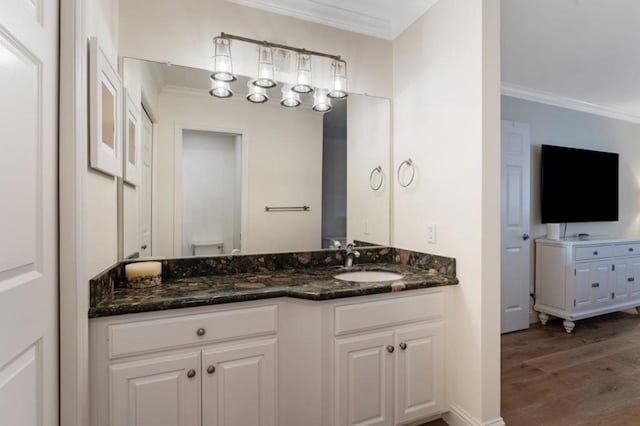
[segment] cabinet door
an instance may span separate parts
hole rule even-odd
[[[627,280],[630,285],[629,289],[632,296],[636,297],[640,296],[640,258],[632,258],[627,262],[628,275]]]
[[[203,351],[202,358],[203,426],[276,426],[276,395],[277,391],[276,378],[276,339],[265,340],[211,349]]]
[[[632,269],[630,263],[626,261],[618,261],[614,263],[613,280],[612,279],[614,298],[615,302],[623,302],[630,298],[631,283],[630,279],[633,280],[632,275]]]
[[[592,300],[594,307],[599,307],[611,303],[613,290],[612,263],[610,262],[600,262],[592,264],[591,283]]]
[[[575,275],[572,287],[574,311],[580,311],[589,309],[592,305],[591,291],[592,279],[592,263],[582,264],[577,264],[575,270],[574,275]]]
[[[374,333],[336,340],[335,381],[335,405],[336,425],[343,426],[365,425],[370,426],[393,425],[393,362],[395,353],[394,344],[394,332],[390,332]]]
[[[443,364],[442,359],[442,324],[438,322],[400,328],[396,331],[396,347],[398,351],[396,361],[395,424],[418,420],[442,412],[442,396],[441,391],[443,387],[442,380]]]
[[[200,352],[150,359],[110,366],[111,386],[111,426],[201,426],[201,397]]]
[[[580,263],[576,265],[575,279],[573,288],[574,302],[574,311],[581,311],[598,308],[611,302],[611,294],[613,290],[612,277],[612,264],[609,262],[590,262],[588,263]]]

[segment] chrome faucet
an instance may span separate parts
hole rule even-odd
[[[353,264],[353,260],[355,256],[355,258],[359,258],[360,254],[360,252],[354,249],[354,245],[352,244],[348,244],[345,249],[345,268],[348,269],[352,268]]]

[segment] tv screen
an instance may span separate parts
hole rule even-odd
[[[542,223],[560,223],[581,222],[618,221],[619,199],[618,180],[619,154],[546,145],[542,145],[541,160],[541,209]]]

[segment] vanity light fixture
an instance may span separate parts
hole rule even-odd
[[[328,112],[332,110],[331,100],[327,95],[327,90],[323,89],[317,89],[314,94],[314,99],[313,110],[319,112]]]
[[[342,60],[337,60],[337,59],[332,62],[332,70],[333,86],[327,95],[331,98],[339,99],[343,99],[348,96],[347,89],[347,75],[346,62]]]
[[[311,60],[311,56],[304,52],[299,52],[297,58],[297,71],[296,84],[292,88],[293,91],[301,94],[310,93],[314,91],[313,87],[311,86],[312,82]]]
[[[289,108],[293,108],[297,107],[301,105],[300,95],[292,90],[291,87],[287,85],[282,88],[282,99],[280,103],[283,106]]]
[[[253,85],[266,89],[271,88],[276,86],[273,57],[273,51],[271,47],[265,44],[265,45],[259,47],[258,64],[258,74],[257,79],[253,81]]]
[[[210,95],[220,98],[227,98],[232,97],[233,93],[228,82],[221,81],[211,78],[211,89],[209,92]]]
[[[347,97],[347,64],[340,56],[264,41],[223,33],[214,38],[215,51],[214,64],[214,71],[211,75],[212,87],[209,93],[213,96],[221,98],[231,97],[233,93],[229,84],[237,79],[233,71],[231,56],[231,40],[258,45],[258,70],[256,78],[248,83],[248,93],[245,98],[252,103],[263,103],[268,101],[268,95],[266,90],[278,86],[275,77],[275,69],[274,50],[296,52],[295,84],[282,87],[282,97],[280,104],[285,107],[292,108],[299,107],[302,103],[300,94],[313,94],[313,110],[322,113],[332,111],[331,99],[343,99]],[[313,88],[312,60],[313,56],[331,59],[331,82],[329,88]]]
[[[256,85],[256,81],[248,81],[247,85],[249,89],[249,92],[246,97],[247,100],[253,103],[264,103],[268,101],[268,96],[265,89]]]
[[[233,82],[238,78],[233,74],[233,69],[231,55],[230,40],[222,36],[213,38],[215,48],[214,65],[214,71],[211,76],[213,80],[225,82]]]

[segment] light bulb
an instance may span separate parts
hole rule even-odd
[[[261,46],[259,49],[258,72],[257,79],[252,83],[256,86],[263,88],[271,88],[277,85],[275,79],[273,57],[273,52],[271,47],[267,46]]]
[[[254,81],[249,81],[247,84],[249,91],[246,97],[247,100],[253,103],[263,103],[268,101],[268,96],[265,89],[256,85]]]
[[[211,82],[211,89],[209,92],[210,95],[220,98],[225,98],[232,97],[233,93],[230,88],[230,84],[227,82],[215,80],[212,77]]]
[[[339,60],[333,60],[332,67],[333,87],[331,91],[329,91],[328,96],[332,98],[340,99],[348,97],[347,88],[347,77],[346,62]]]
[[[291,90],[291,86],[284,86],[282,89],[282,95],[281,105],[288,108],[292,108],[300,106],[301,102],[299,94]]]
[[[214,40],[215,51],[214,62],[214,71],[211,76],[212,79],[224,82],[231,82],[237,79],[233,73],[233,69],[231,55],[230,44],[230,40],[220,37],[216,37]]]
[[[292,88],[293,91],[299,93],[309,93],[313,92],[312,81],[311,62],[311,58],[309,54],[303,53],[299,53],[298,56],[297,71],[297,75],[296,84]]]
[[[313,110],[319,112],[328,112],[332,110],[331,100],[327,95],[327,91],[324,89],[317,89],[314,94],[314,101]]]

